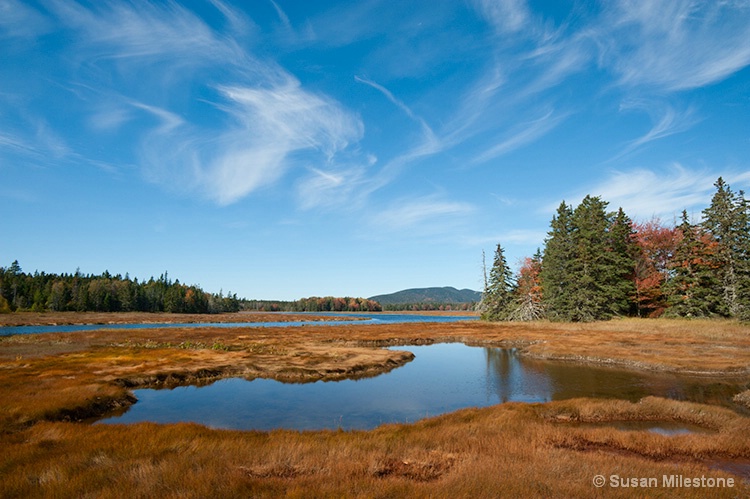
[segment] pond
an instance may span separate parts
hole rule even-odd
[[[395,314],[329,313],[321,312],[309,314],[313,317],[327,316],[339,318],[335,320],[280,321],[268,322],[212,322],[190,323],[146,323],[124,324],[86,324],[62,325],[10,326],[0,326],[0,336],[7,336],[21,334],[30,334],[86,331],[102,329],[143,329],[166,328],[189,328],[212,327],[228,328],[245,327],[282,327],[357,324],[389,324],[419,322],[423,323],[438,322],[452,322],[470,320],[478,320],[478,316],[446,316],[407,314]],[[351,320],[342,319],[342,317],[351,317]],[[294,313],[298,315],[303,313]]]
[[[392,347],[398,350],[408,350],[415,354],[415,360],[388,373],[369,379],[290,384],[264,379],[247,380],[238,378],[220,380],[207,386],[188,386],[169,389],[141,389],[133,391],[139,401],[122,414],[98,422],[103,424],[149,421],[164,423],[191,421],[218,428],[267,430],[278,428],[302,430],[325,429],[370,429],[384,423],[409,422],[469,407],[482,407],[510,401],[541,402],[579,397],[616,398],[634,401],[649,395],[708,403],[730,405],[732,396],[748,387],[748,380],[731,382],[672,375],[658,375],[563,363],[525,359],[511,349],[472,347],[457,343],[445,343],[436,345]]]

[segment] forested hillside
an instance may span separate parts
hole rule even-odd
[[[20,310],[45,311],[100,311],[109,312],[130,311],[192,313],[210,313],[233,312],[239,310],[239,301],[235,293],[226,295],[207,293],[197,286],[180,284],[179,280],[172,281],[165,272],[159,279],[152,278],[142,281],[119,275],[112,275],[107,271],[100,275],[84,275],[77,271],[73,274],[23,273],[18,261],[14,261],[8,268],[0,268],[0,313]]]
[[[620,209],[615,212],[607,212],[608,203],[600,198],[588,196],[575,208],[562,202],[552,220],[544,249],[526,260],[515,277],[510,271],[501,245],[497,246],[489,276],[485,277],[485,292],[481,306],[484,318],[490,320],[532,320],[544,317],[561,321],[587,321],[607,319],[616,316],[724,317],[750,320],[750,213],[744,192],[735,193],[720,177],[715,184],[716,190],[709,207],[702,211],[702,221],[692,222],[685,210],[677,226],[664,225],[661,221],[634,222]]]
[[[293,301],[265,300],[241,300],[242,310],[263,311],[306,312],[340,312],[344,311],[365,312],[378,312],[383,310],[380,304],[370,299],[349,297],[338,297],[328,296],[326,297],[308,297]]]
[[[428,288],[415,288],[404,290],[389,294],[373,296],[369,298],[381,304],[383,309],[387,311],[452,311],[473,311],[481,298],[482,293],[467,289],[458,290],[452,287],[432,287]]]

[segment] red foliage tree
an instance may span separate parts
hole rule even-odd
[[[664,293],[663,286],[669,276],[670,265],[676,249],[682,237],[681,232],[674,227],[666,227],[656,218],[646,222],[633,222],[633,228],[635,232],[634,238],[638,248],[634,278],[636,291],[636,300],[638,316],[659,317],[667,307],[667,298]]]
[[[535,303],[540,303],[542,298],[542,291],[540,275],[541,271],[541,261],[538,257],[533,258],[527,257],[523,260],[518,272],[516,293],[521,297],[526,297]]]

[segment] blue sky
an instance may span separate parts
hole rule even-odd
[[[562,200],[576,204],[587,194],[599,195],[638,221],[656,216],[669,223],[685,208],[697,218],[710,199],[717,176],[723,176],[735,190],[750,188],[750,1],[690,1],[385,1],[195,0],[187,2],[110,1],[102,2],[0,0],[0,267],[18,259],[25,271],[119,273],[146,278],[164,273],[213,292],[232,291],[245,298],[294,299],[311,295],[371,296],[411,287],[442,286],[481,288],[481,254],[501,243],[513,265],[542,246],[553,212]]]

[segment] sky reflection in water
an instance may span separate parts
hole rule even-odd
[[[470,347],[456,342],[426,346],[393,347],[411,351],[417,356],[413,361],[386,374],[369,379],[292,384],[263,379],[249,381],[237,378],[221,380],[204,387],[191,386],[157,390],[151,389],[134,390],[139,401],[122,415],[100,421],[104,423],[131,423],[143,421],[165,423],[192,421],[213,427],[262,430],[285,428],[302,430],[317,429],[370,429],[384,423],[412,421],[469,407],[481,407],[509,401],[542,402],[579,397],[615,398],[634,400],[650,395],[702,402],[723,403],[741,390],[740,385],[671,375],[653,375],[570,364],[522,359],[510,349]]]

